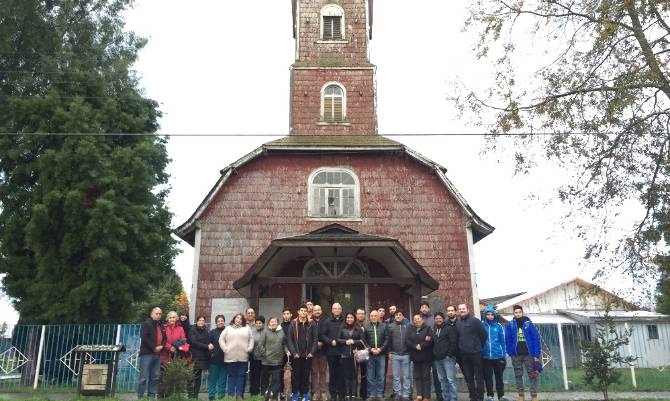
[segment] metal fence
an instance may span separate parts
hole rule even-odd
[[[71,351],[78,345],[101,344],[124,344],[127,350],[121,354],[117,380],[117,390],[121,392],[136,390],[138,374],[137,366],[140,341],[139,337],[140,325],[134,324],[118,325],[63,325],[35,326],[25,325],[10,327],[4,337],[0,337],[0,389],[13,388],[74,389],[77,384],[78,367],[84,360],[90,362],[105,362],[109,356],[105,353],[76,354]],[[581,342],[592,337],[595,332],[595,326],[581,325],[542,324],[537,326],[542,338],[542,362],[545,369],[539,379],[540,389],[547,390],[552,389],[556,390],[573,388],[579,378],[579,372],[582,365]],[[634,355],[637,359],[630,372],[626,377],[633,388],[638,386],[636,371],[651,371],[662,381],[670,383],[670,324],[636,324],[628,326],[622,323],[620,329],[632,329],[630,345],[620,351],[625,355]],[[514,379],[513,370],[508,360],[508,367],[505,372],[505,382],[513,387]]]

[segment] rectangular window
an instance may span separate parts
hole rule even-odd
[[[647,325],[648,337],[649,340],[657,340],[659,339],[658,326],[656,325]]]
[[[341,16],[323,16],[323,40],[342,40],[341,27]]]

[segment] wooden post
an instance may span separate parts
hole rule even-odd
[[[632,384],[634,388],[637,388],[637,384],[636,377],[634,362],[633,361],[630,365],[631,374]],[[631,356],[633,355],[631,343],[629,337],[628,347],[627,345],[629,355]],[[628,332],[629,330],[628,321],[624,323],[625,331]]]

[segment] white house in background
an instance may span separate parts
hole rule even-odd
[[[636,366],[642,368],[670,366],[670,316],[644,310],[637,306],[581,278],[574,278],[567,281],[547,287],[509,296],[496,297],[481,300],[482,305],[488,301],[496,306],[497,311],[505,320],[513,319],[513,305],[522,305],[525,313],[537,324],[560,325],[566,344],[566,363],[569,367],[579,364],[578,344],[580,340],[591,337],[594,329],[593,325],[604,315],[605,305],[610,302],[611,314],[620,333],[627,328],[632,329],[630,346],[621,350],[624,355],[632,354],[637,356]]]

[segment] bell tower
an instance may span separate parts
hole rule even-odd
[[[293,34],[295,41],[295,61],[290,70],[291,81],[290,98],[290,135],[377,135],[376,98],[376,67],[370,63],[368,46],[372,36],[373,0],[292,0],[293,22]]]

